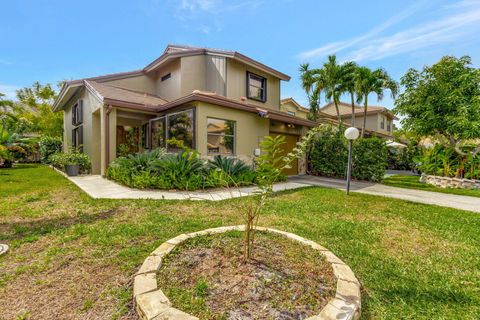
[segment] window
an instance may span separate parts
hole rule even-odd
[[[151,148],[162,148],[167,147],[168,152],[177,152],[181,149],[174,143],[167,144],[167,140],[175,139],[178,142],[189,148],[194,149],[194,115],[193,108],[192,109],[169,114],[165,116],[151,120],[150,124],[151,136],[150,134],[151,142]]]
[[[387,131],[389,131],[390,133],[391,129],[391,121],[387,121]]]
[[[79,148],[80,151],[83,152],[83,126],[81,125],[72,130],[72,147],[77,148]]]
[[[267,80],[265,78],[249,72],[247,72],[247,96],[248,98],[264,102],[266,101]]]
[[[233,155],[235,148],[235,121],[218,119],[212,118],[207,118],[207,146],[208,154],[214,154]]]
[[[141,130],[141,141],[142,147],[146,149],[149,148],[148,131],[149,133],[149,124],[147,123],[145,124],[143,124]]]
[[[166,117],[163,117],[152,120],[150,124],[151,132],[150,137],[151,139],[150,143],[150,147],[153,149],[158,148],[165,148],[166,146],[166,133],[165,129],[166,125],[165,126]]]
[[[385,117],[382,116],[380,124],[380,128],[383,129],[385,128]]]
[[[295,116],[295,112],[291,111],[287,111],[287,115],[288,114],[292,116]]]
[[[83,120],[83,100],[79,100],[72,108],[72,124],[74,127],[72,130],[72,147],[75,148],[79,148],[79,152],[83,152],[83,124],[82,126]]]
[[[82,123],[83,121],[83,100],[79,100],[72,108],[72,125],[76,126]]]
[[[161,80],[162,82],[167,80],[171,78],[171,73],[169,73],[161,77]]]

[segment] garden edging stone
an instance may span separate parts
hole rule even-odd
[[[199,318],[172,307],[168,298],[157,285],[156,274],[161,265],[163,257],[169,253],[178,245],[187,239],[199,236],[222,233],[230,231],[242,231],[246,228],[242,225],[214,228],[180,235],[163,243],[147,257],[139,270],[135,275],[133,292],[135,307],[141,320],[194,320]],[[308,318],[305,320],[327,320],[334,319],[355,320],[359,319],[361,312],[361,286],[350,267],[326,248],[312,241],[291,233],[270,228],[262,227],[257,227],[257,230],[276,233],[309,246],[321,252],[332,266],[337,282],[336,294],[320,312],[319,314]]]
[[[0,256],[1,256],[7,253],[9,249],[9,246],[5,244],[0,244]]]

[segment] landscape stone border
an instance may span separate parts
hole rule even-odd
[[[133,297],[137,312],[142,320],[193,320],[198,318],[172,307],[169,300],[157,285],[156,274],[161,265],[163,257],[170,253],[177,245],[190,238],[207,235],[223,233],[229,231],[244,231],[245,227],[241,226],[231,226],[208,229],[197,232],[182,234],[163,243],[147,257],[135,276],[134,280]],[[319,314],[308,318],[305,320],[357,320],[361,313],[361,296],[360,291],[361,285],[350,268],[330,251],[317,243],[294,234],[270,228],[257,227],[257,230],[276,233],[309,246],[321,252],[331,264],[337,280],[336,294],[322,310]]]
[[[8,249],[9,251],[9,246],[5,244],[0,244],[0,256],[1,256],[6,253],[7,253]]]
[[[446,177],[422,174],[420,178],[420,182],[428,184],[442,188],[450,188],[471,189],[480,189],[480,181],[477,180],[465,179]]]

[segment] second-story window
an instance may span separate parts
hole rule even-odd
[[[162,82],[167,80],[171,78],[171,73],[169,73],[161,77],[161,80]]]
[[[247,98],[257,100],[263,102],[267,101],[266,100],[267,88],[267,79],[265,78],[249,72],[247,72]]]
[[[391,129],[391,122],[389,119],[387,122],[387,131],[389,131],[390,133]]]
[[[295,116],[295,112],[291,111],[287,111],[287,115],[288,114],[292,116]]]

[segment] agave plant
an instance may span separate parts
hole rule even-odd
[[[245,173],[252,169],[242,161],[233,158],[225,157],[220,155],[216,155],[213,160],[209,161],[209,168],[214,169],[218,169],[226,173],[230,176],[234,176],[235,177]]]
[[[131,154],[124,158],[117,159],[117,163],[127,162],[131,169],[138,171],[148,171],[150,172],[155,170],[158,166],[161,161],[166,155],[166,149],[161,149],[148,150],[141,153]]]

